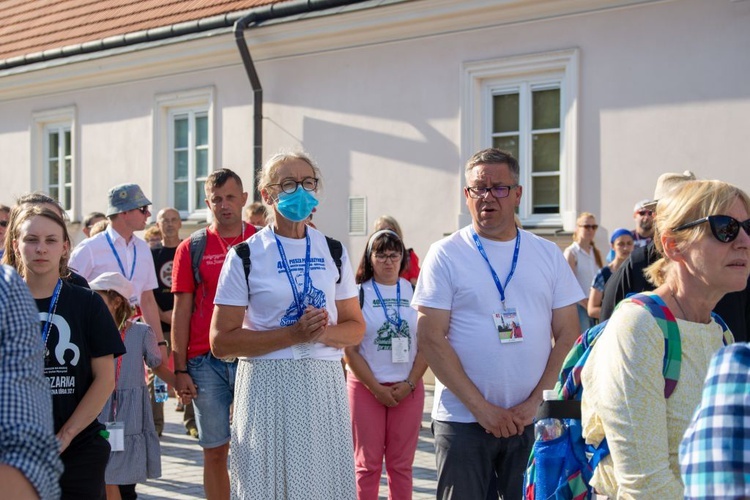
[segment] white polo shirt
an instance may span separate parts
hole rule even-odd
[[[140,298],[142,293],[147,290],[152,290],[158,287],[152,254],[149,246],[145,241],[135,236],[132,237],[129,243],[110,226],[106,230],[79,243],[72,252],[69,263],[69,267],[90,281],[105,272],[118,272],[122,274],[130,281],[133,286],[135,303],[140,304]],[[107,235],[111,239],[112,247],[108,241]],[[122,268],[118,262],[115,252],[119,258]]]

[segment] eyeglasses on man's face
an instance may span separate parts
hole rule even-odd
[[[8,226],[8,222],[7,220],[3,220],[1,221],[0,222],[0,227],[6,227]]]
[[[141,213],[145,215],[145,214],[149,213],[149,209],[148,206],[145,206],[134,209],[135,210],[137,210],[141,212]]]
[[[510,190],[519,186],[520,185],[497,185],[489,187],[467,187],[465,188],[470,198],[478,199],[485,198],[487,193],[491,193],[494,198],[504,198],[509,196]]]
[[[729,243],[735,240],[738,236],[741,227],[750,237],[750,218],[744,221],[740,221],[728,215],[714,215],[683,224],[673,229],[675,232],[680,231],[697,226],[705,222],[709,223],[712,234],[719,241],[725,243]]]
[[[637,214],[641,216],[653,216],[654,212],[651,210],[644,209],[638,211]]]
[[[316,191],[318,183],[318,179],[313,177],[305,177],[302,181],[298,181],[291,179],[284,180],[283,182],[274,184],[269,184],[268,187],[279,186],[282,191],[288,194],[294,193],[300,185],[306,191],[311,192]]]
[[[385,263],[386,261],[397,262],[401,259],[402,255],[399,253],[375,253],[374,256],[376,261],[380,263]]]

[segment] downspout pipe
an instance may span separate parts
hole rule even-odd
[[[263,130],[262,126],[263,110],[263,89],[248,46],[243,33],[251,25],[257,26],[261,22],[268,20],[318,11],[358,3],[367,0],[294,0],[292,1],[272,4],[263,8],[255,9],[235,22],[233,29],[236,43],[247,75],[253,91],[253,173],[254,184],[262,168],[262,150]],[[260,201],[260,194],[256,188],[253,194],[254,201]]]

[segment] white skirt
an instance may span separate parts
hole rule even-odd
[[[356,499],[352,438],[348,402],[341,362],[311,359],[297,360],[240,360],[235,383],[235,399],[230,450],[230,478],[232,499]]]

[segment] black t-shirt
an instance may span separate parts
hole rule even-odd
[[[65,279],[71,284],[88,289],[90,289],[88,282],[83,276],[72,271],[70,271],[69,276]]]
[[[659,255],[653,242],[644,247],[636,247],[628,258],[606,283],[600,317],[600,321],[607,320],[612,314],[617,304],[624,298],[631,294],[654,289],[653,285],[646,279],[643,273],[644,269],[657,260]],[[750,325],[750,279],[747,286],[744,290],[726,294],[716,305],[714,312],[720,315],[734,335],[735,341],[742,342],[750,340],[748,329]]]
[[[152,252],[158,285],[153,291],[156,302],[160,309],[164,311],[168,311],[173,309],[174,297],[171,292],[172,282],[172,271],[173,263],[177,247],[161,247],[152,249]],[[171,330],[171,325],[163,322],[161,322],[162,331],[166,333]]]
[[[56,434],[72,414],[93,382],[91,359],[112,354],[116,357],[125,353],[125,349],[116,325],[103,299],[93,291],[73,285],[64,280],[46,342],[45,374],[52,396],[54,427]],[[48,314],[52,297],[36,300],[40,318],[42,331],[46,331]],[[83,439],[105,427],[95,419],[75,439]]]

